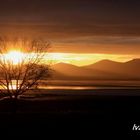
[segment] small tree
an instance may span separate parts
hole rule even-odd
[[[49,43],[43,40],[39,39],[33,39],[35,40],[29,39],[18,39],[10,40],[6,38],[1,37],[0,40],[0,89],[1,93],[7,94],[12,99],[17,99],[18,96],[26,92],[32,88],[40,82],[38,81],[44,77],[46,77],[46,79],[50,77],[49,65],[43,63],[45,62],[44,57],[48,51],[49,45]]]

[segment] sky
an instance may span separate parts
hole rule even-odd
[[[88,57],[88,63],[95,62],[98,57],[96,56],[100,54],[100,59],[104,59],[109,58],[118,61],[127,61],[127,60],[140,57],[140,7],[140,0],[1,0],[0,9],[0,35],[20,36],[24,36],[41,37],[48,39],[51,43],[51,53],[61,53],[62,58],[64,53],[72,59],[66,62],[70,63],[77,64],[77,60],[74,62],[73,58],[75,54],[81,58],[81,63],[77,65],[81,65],[82,61],[87,61],[87,59],[82,59]],[[88,56],[92,54],[92,58]]]

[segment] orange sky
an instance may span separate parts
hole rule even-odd
[[[109,59],[123,62],[135,58],[139,58],[140,52],[140,11],[139,4],[140,6],[140,1],[136,0],[127,0],[127,2],[122,0],[81,0],[58,0],[38,0],[1,0],[0,11],[0,30],[2,35],[6,35],[19,37],[23,36],[27,37],[29,36],[35,38],[41,37],[46,39],[50,41],[52,48],[51,52],[57,53],[58,52],[62,54],[56,55],[58,57],[57,62],[65,62],[74,64],[79,65],[84,65],[88,64],[93,63],[102,59]],[[66,53],[65,55],[61,53]]]

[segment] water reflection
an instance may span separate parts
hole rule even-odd
[[[103,81],[80,81],[70,82],[74,85],[68,85],[71,83],[68,81],[57,81],[59,82],[54,81],[50,83],[49,82],[47,86],[46,84],[46,81],[41,80],[38,87],[36,88],[41,89],[58,90],[56,89],[61,90],[87,90],[104,89],[140,89],[140,81],[114,81],[114,84],[113,81],[105,81],[107,82]],[[17,86],[17,82],[16,80],[12,80],[11,84],[9,85],[9,89],[13,89],[14,90],[19,87],[20,83],[21,85],[21,80],[18,81],[18,85]],[[4,89],[1,85],[0,88],[0,89]]]
[[[98,89],[96,87],[92,87],[82,86],[41,86],[38,88],[43,89],[61,89],[74,90],[81,90],[94,89]]]
[[[92,86],[40,86],[39,89],[53,89],[51,90],[55,89],[58,90],[56,89],[63,90],[88,90],[103,89],[140,89],[139,85],[138,87],[132,87],[134,86],[130,87],[122,86],[123,87],[115,86],[96,86],[98,87]]]

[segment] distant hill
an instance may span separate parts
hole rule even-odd
[[[128,79],[127,80],[131,79],[136,80],[140,80],[140,73],[139,75],[140,69],[140,59],[133,59],[133,60],[123,63],[111,61],[112,60],[103,60],[91,65],[80,67],[69,64],[61,63],[56,64],[52,66],[53,71],[54,70],[53,74],[53,78],[56,79],[63,79],[80,80],[84,79],[87,80],[94,80],[98,79],[103,80],[109,79],[110,80],[124,80]]]
[[[98,80],[96,79],[109,80],[136,80],[140,79],[140,73],[139,75],[140,69],[140,59],[133,59],[133,60],[123,63],[119,62],[115,62],[110,60],[104,60],[97,62],[97,63],[81,67],[75,66],[70,64],[60,63],[53,65],[52,68],[54,70],[53,75],[54,75],[53,78],[56,79],[60,79],[83,80]]]
[[[62,73],[69,76],[91,76],[92,72],[92,71],[85,68],[82,68],[74,65],[62,63],[60,63],[53,65],[52,68],[53,69],[58,72]]]
[[[124,66],[128,69],[125,71],[131,74],[136,75],[138,78],[140,76],[139,72],[140,74],[140,59],[134,59],[132,60],[125,63],[124,62]]]
[[[106,70],[110,69],[114,69],[114,66],[116,68],[121,66],[123,63],[111,61],[112,60],[104,60],[100,61],[96,63],[90,65],[84,66],[83,67],[83,68],[96,69],[102,69]]]
[[[86,79],[90,80],[94,78],[95,79],[102,79],[103,76],[107,78],[110,74],[110,73],[102,71],[103,70],[98,70],[94,69],[94,70],[84,67],[86,68],[82,67],[80,67],[69,64],[62,63],[58,63],[60,64],[57,64],[53,66],[52,67],[52,68],[54,71],[53,75],[55,75],[52,77],[56,78],[54,77],[60,77],[60,75],[58,76],[58,73],[64,74],[64,78],[63,76],[62,79],[66,79],[77,80],[77,79],[79,80]]]

